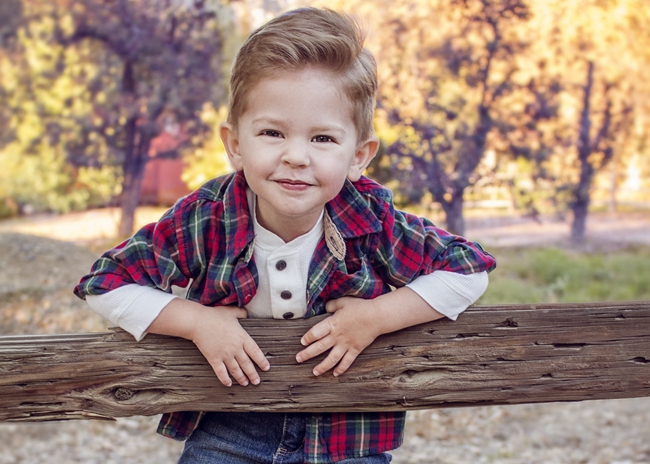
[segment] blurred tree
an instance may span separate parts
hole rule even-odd
[[[591,109],[594,98],[594,62],[589,60],[586,64],[586,81],[583,87],[583,99],[579,122],[579,134],[576,148],[578,156],[579,170],[579,178],[574,190],[574,197],[571,203],[573,214],[573,219],[571,231],[571,238],[573,242],[579,243],[583,242],[585,237],[586,223],[591,196],[591,189],[596,172],[603,169],[612,159],[617,148],[617,138],[625,133],[626,129],[630,127],[633,104],[627,92],[622,95],[616,95],[616,84],[612,82],[603,82],[600,98],[602,107],[595,110]],[[600,112],[599,122],[595,124],[596,112]]]
[[[15,50],[18,31],[23,20],[23,7],[22,0],[7,0],[0,3],[0,60],[7,62],[8,58],[12,56]],[[0,147],[6,144],[9,132],[10,109],[6,103],[9,97],[4,86],[0,85]],[[2,71],[0,67],[0,78],[2,75]]]
[[[649,36],[639,21],[641,17],[650,20],[648,3],[637,0],[555,0],[533,2],[531,25],[536,36],[530,55],[547,63],[544,73],[560,83],[562,107],[553,125],[547,128],[547,134],[552,132],[554,140],[553,155],[539,162],[547,166],[546,172],[555,171],[556,187],[569,192],[568,205],[572,212],[571,238],[574,243],[583,243],[595,175],[604,170],[614,158],[621,164],[624,157],[631,155],[647,135],[647,128],[635,131],[647,113],[648,86],[643,75],[650,71],[647,50]]]
[[[0,4],[0,47],[6,46],[15,36],[23,20],[23,7],[22,0],[3,0]]]
[[[134,212],[138,204],[144,168],[150,157],[151,140],[167,127],[181,127],[187,143],[197,145],[200,138],[209,129],[200,116],[205,103],[211,103],[218,107],[224,98],[222,51],[224,43],[233,23],[229,6],[219,0],[191,2],[180,0],[155,0],[144,2],[133,0],[86,0],[82,2],[25,0],[24,26],[17,32],[21,42],[20,53],[10,61],[5,55],[1,86],[11,111],[11,122],[2,153],[18,169],[26,164],[37,166],[41,176],[56,177],[62,188],[51,189],[51,196],[61,196],[61,189],[78,187],[79,173],[100,173],[121,178],[119,203],[122,211],[120,235],[132,232]]]
[[[523,204],[533,213],[537,211],[535,185],[544,185],[552,189],[544,198],[558,208],[568,207],[573,211],[572,236],[577,243],[583,238],[594,176],[616,158],[624,166],[623,158],[646,149],[649,86],[644,76],[648,71],[648,27],[650,4],[642,0],[455,0],[447,1],[403,0],[372,4],[356,0],[340,0],[336,5],[365,19],[371,28],[368,44],[378,57],[380,78],[379,108],[376,126],[385,149],[370,168],[371,174],[394,188],[402,202],[418,202],[427,194],[443,206],[449,230],[462,233],[464,226],[462,207],[464,194],[504,167],[501,160],[516,158],[526,162],[515,165],[526,166],[532,181],[530,192],[520,192]],[[497,160],[485,163],[485,153],[493,153]],[[516,188],[517,170],[510,175],[512,188]]]
[[[399,178],[401,190],[409,201],[419,200],[426,191],[441,205],[446,215],[447,228],[456,233],[464,234],[463,197],[466,189],[479,181],[477,169],[486,152],[506,126],[504,115],[509,110],[501,103],[517,86],[514,76],[518,70],[515,56],[525,48],[525,42],[515,26],[526,19],[529,13],[526,4],[519,0],[400,0],[368,5],[352,5],[348,0],[343,4],[369,19],[373,32],[369,42],[379,62],[380,87],[377,126],[385,145],[384,155],[375,162],[373,174],[381,176],[382,166],[384,179]]]
[[[116,91],[110,100],[100,104],[100,126],[114,127],[115,133],[110,135],[111,144],[123,154],[122,163],[123,180],[120,202],[122,217],[119,228],[120,234],[125,235],[132,232],[134,212],[139,203],[140,189],[145,167],[148,160],[151,140],[159,134],[166,123],[178,124],[184,128],[191,137],[206,129],[200,119],[200,112],[205,102],[220,103],[224,96],[222,70],[222,27],[230,22],[222,17],[227,10],[221,3],[204,1],[190,3],[179,0],[153,0],[146,2],[134,0],[86,0],[82,3],[73,1],[69,6],[72,24],[71,33],[60,29],[59,42],[68,45],[89,41],[99,45],[104,65],[119,70],[120,76]],[[103,86],[95,82],[90,86],[100,92]]]
[[[201,113],[201,119],[204,125],[210,129],[200,137],[196,137],[186,148],[184,157],[185,165],[182,176],[183,181],[192,189],[198,188],[209,179],[224,174],[232,169],[218,131],[219,124],[226,120],[227,108],[224,106],[217,110],[210,104],[206,104]]]
[[[94,135],[86,130],[94,121],[92,106],[85,96],[88,92],[83,84],[88,77],[96,74],[97,68],[90,64],[93,51],[84,46],[68,51],[54,41],[56,4],[44,4],[37,8],[33,1],[24,1],[23,22],[15,31],[14,38],[0,50],[0,110],[5,122],[0,129],[0,198],[12,204],[15,210],[20,206],[31,209],[63,211],[104,203],[113,195],[112,186],[116,179],[114,170],[100,165],[74,165],[68,162],[69,154],[77,140],[92,139]],[[105,145],[94,144],[94,156],[101,162],[107,154]]]

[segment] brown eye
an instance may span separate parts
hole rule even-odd
[[[313,141],[320,143],[324,143],[331,142],[335,141],[330,136],[323,135],[319,135],[315,137],[314,136]]]

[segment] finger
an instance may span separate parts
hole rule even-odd
[[[228,374],[228,370],[223,362],[220,361],[214,364],[211,364],[216,375],[219,380],[224,386],[228,387],[232,386],[232,381]]]
[[[296,355],[296,361],[300,363],[306,361],[319,355],[325,352],[334,346],[334,340],[330,337],[326,337],[310,345]]]
[[[253,385],[257,385],[260,383],[260,379],[254,364],[248,356],[245,355],[240,358],[236,358],[240,368],[245,376]]]
[[[250,358],[258,367],[264,371],[268,371],[270,368],[270,364],[268,360],[262,351],[254,340],[251,338],[244,343],[244,349],[246,353]]]
[[[341,300],[343,300],[345,297],[337,299],[331,300],[326,303],[325,308],[327,313],[334,313],[343,307]]]
[[[229,307],[230,311],[232,311],[237,318],[239,319],[243,319],[248,317],[248,313],[245,309],[237,307]]]
[[[317,376],[321,375],[336,366],[343,357],[345,355],[345,351],[342,349],[337,349],[335,346],[330,352],[328,356],[319,364],[313,369],[313,375]]]
[[[359,353],[358,352],[348,351],[343,357],[338,364],[334,370],[333,373],[334,376],[339,376],[346,372],[352,364],[357,357]]]
[[[248,377],[244,373],[240,367],[239,363],[236,359],[232,359],[226,363],[226,365],[230,374],[239,384],[246,387],[249,383]]]
[[[302,337],[300,342],[304,346],[310,345],[316,341],[322,339],[331,333],[331,326],[328,319],[324,319],[326,320],[321,321],[315,325]]]

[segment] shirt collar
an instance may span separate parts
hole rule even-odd
[[[254,231],[253,222],[249,212],[248,200],[246,194],[246,181],[242,171],[236,171],[232,176],[231,181],[227,187],[223,199],[223,204],[224,212],[223,217],[227,241],[226,239],[227,254],[230,258],[234,258],[240,255],[254,240]],[[252,256],[252,246],[249,251],[248,255]]]
[[[383,228],[380,220],[373,212],[368,202],[357,189],[353,183],[348,180],[346,180],[341,192],[332,200],[326,206],[326,210],[333,224],[340,233],[343,238],[347,238],[358,237],[372,233],[380,232]]]

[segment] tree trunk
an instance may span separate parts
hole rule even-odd
[[[120,201],[121,216],[118,231],[119,237],[128,237],[134,232],[135,214],[136,210],[139,204],[141,193],[141,189],[146,161],[142,156],[138,156],[137,159],[133,160],[132,167],[128,167],[129,171],[124,173],[124,181],[122,189],[122,195]]]
[[[581,244],[585,242],[586,224],[590,202],[590,189],[593,176],[593,167],[587,162],[581,164],[581,171],[579,184],[576,190],[574,200],[572,205],[573,219],[571,230],[571,241],[575,244]]]
[[[123,180],[120,201],[121,216],[118,228],[118,235],[123,238],[127,237],[133,233],[135,212],[140,202],[141,188],[148,156],[150,142],[152,137],[147,122],[142,120],[140,114],[136,113],[127,120],[125,135],[125,149],[123,167]],[[135,84],[132,64],[126,60],[124,67],[122,82],[124,92],[135,100]]]
[[[122,190],[120,198],[121,217],[118,230],[119,237],[123,238],[131,235],[134,229],[134,224],[135,212],[139,203],[142,183],[145,168],[147,160],[147,154],[139,153],[136,144],[136,139],[139,135],[137,129],[137,120],[133,118],[127,122],[127,127],[126,134],[128,138],[127,145],[123,167],[123,177]]]
[[[579,182],[575,190],[574,197],[571,207],[573,212],[573,220],[571,230],[571,241],[575,244],[580,244],[585,241],[586,223],[590,201],[590,190],[594,173],[594,169],[589,160],[592,150],[591,137],[590,100],[593,87],[593,71],[594,67],[593,62],[589,62],[587,72],[587,81],[584,89],[583,108],[581,114],[578,143],[577,147],[580,170]]]
[[[453,192],[450,201],[442,201],[441,203],[446,215],[446,227],[449,232],[459,235],[464,235],[465,229],[465,224],[463,212],[463,190]]]
[[[431,322],[378,337],[358,358],[346,373],[338,378],[329,373],[315,378],[310,370],[326,356],[298,365],[294,356],[301,348],[300,337],[323,317],[286,321],[243,318],[242,325],[251,334],[271,363],[271,370],[261,373],[260,385],[223,387],[192,341],[150,334],[139,343],[122,330],[110,333],[0,337],[0,420],[34,421],[150,415],[174,411],[199,410],[288,412],[367,411],[399,411],[430,408],[644,397],[650,394],[650,302],[614,302],[610,303],[512,305],[471,308],[458,319]]]

